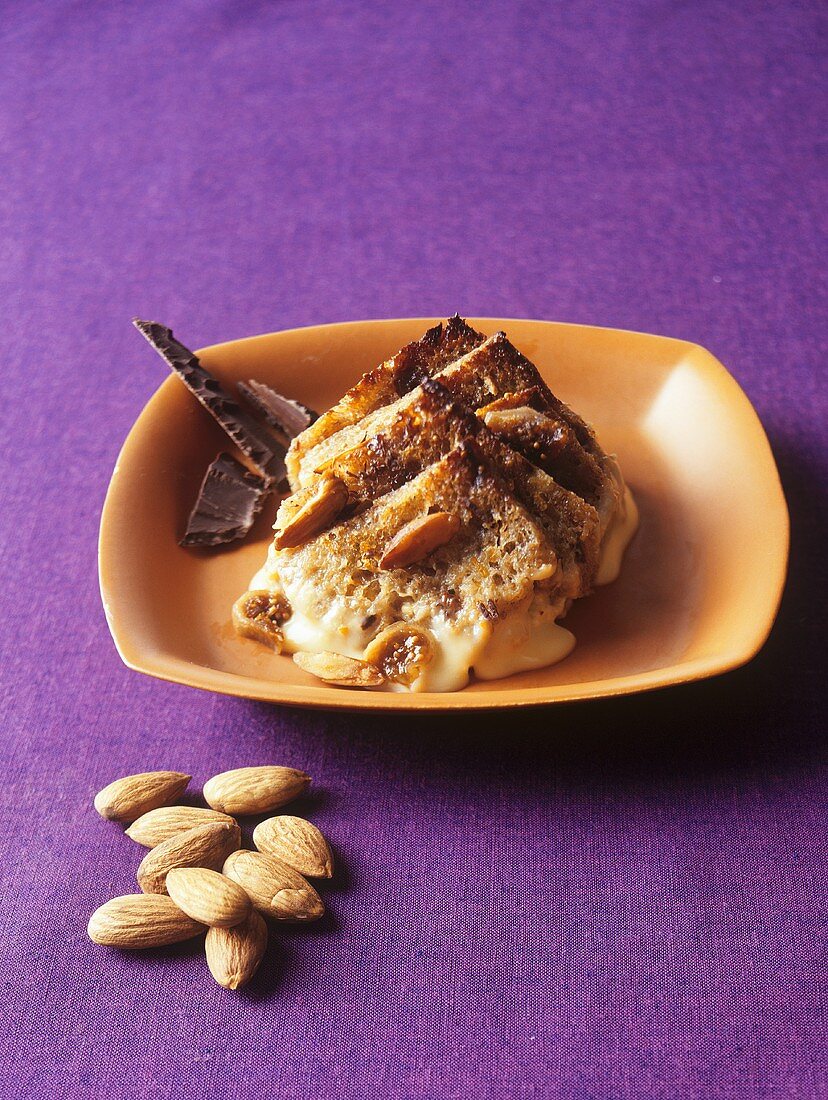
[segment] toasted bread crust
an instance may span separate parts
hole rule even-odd
[[[492,409],[502,405],[512,407],[518,396],[526,395],[532,407],[545,415],[542,429],[513,430],[505,434],[504,441],[546,472],[565,488],[576,493],[598,510],[603,526],[616,505],[616,488],[614,478],[591,432],[575,414],[553,395],[533,364],[514,347],[503,333],[497,333],[464,355],[444,366],[433,375],[453,400],[471,410]],[[315,480],[336,455],[347,451],[385,429],[414,398],[410,392],[392,401],[383,403],[360,419],[329,434],[313,444],[314,425],[294,441],[296,463],[288,462],[294,490]],[[599,457],[581,443],[579,435],[585,437]],[[390,392],[388,372],[384,376],[385,393]],[[360,391],[359,400],[364,400],[366,391]]]
[[[396,621],[416,621],[440,608],[446,616],[472,625],[483,617],[505,616],[513,605],[531,596],[537,584],[553,588],[558,568],[557,556],[540,524],[528,513],[477,446],[466,441],[406,483],[374,501],[367,509],[336,525],[304,545],[279,551],[275,559],[280,577],[290,583],[313,575],[314,613],[323,618],[336,600],[360,609],[371,622],[371,636]],[[403,568],[383,568],[382,563],[389,541],[410,522],[437,510],[457,517],[457,535],[425,557]]]
[[[539,521],[565,569],[574,573],[571,579],[574,595],[584,594],[591,587],[598,564],[599,526],[597,512],[588,502],[563,487],[488,430],[480,419],[451,398],[444,386],[435,379],[429,379],[411,395],[411,400],[401,405],[395,417],[385,430],[369,437],[349,451],[334,458],[327,471],[345,483],[353,500],[370,502],[410,480],[432,463],[463,442],[474,442],[498,475],[534,518]]]
[[[306,453],[333,434],[356,423],[373,411],[395,401],[448,364],[461,357],[484,341],[485,337],[466,324],[457,314],[432,328],[419,339],[405,346],[391,358],[365,374],[355,386],[351,388],[333,408],[319,417],[310,427],[293,441],[287,455],[286,464],[292,489],[297,487],[299,469]]]

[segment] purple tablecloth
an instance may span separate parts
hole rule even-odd
[[[824,6],[807,2],[407,3],[38,3],[4,4],[0,24],[2,375],[2,795],[0,1091],[4,1097],[217,1098],[826,1097],[826,926],[828,868],[824,674],[826,433],[824,313],[825,196],[817,169],[824,128]],[[290,326],[358,318],[454,312],[598,323],[673,335],[705,344],[736,374],[763,418],[780,466],[794,521],[791,577],[773,637],[751,666],[715,681],[636,698],[495,717],[406,719],[307,713],[223,698],[137,676],[119,663],[99,604],[94,553],[101,502],[121,441],[165,372],[128,323],[133,314],[161,318],[195,346]],[[257,762],[293,763],[313,773],[316,793],[302,805],[334,839],[341,867],[319,926],[284,932],[249,990],[231,995],[209,980],[199,943],[126,957],[90,944],[84,927],[92,908],[132,888],[138,849],[91,810],[92,793],[115,776],[153,766],[192,769],[199,784],[217,770]]]

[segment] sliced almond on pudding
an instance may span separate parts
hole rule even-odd
[[[342,686],[363,687],[380,686],[386,679],[381,671],[369,663],[332,652],[319,652],[315,653],[299,652],[293,655],[293,660],[301,669],[327,682]]]
[[[448,543],[460,530],[460,517],[440,510],[413,520],[400,529],[387,545],[379,563],[381,569],[387,569],[405,567],[422,559],[439,547]]]
[[[324,475],[297,509],[277,519],[278,528],[273,542],[277,549],[291,548],[301,545],[330,526],[345,507],[348,500],[348,490],[342,481],[331,475]]]

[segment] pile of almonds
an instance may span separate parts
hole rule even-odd
[[[137,881],[142,893],[113,898],[95,911],[88,924],[89,937],[96,943],[124,949],[140,949],[176,943],[206,933],[205,948],[208,966],[215,980],[226,989],[239,989],[253,977],[265,952],[269,932],[262,914],[278,921],[305,922],[319,919],[325,911],[322,899],[305,877],[331,878],[333,857],[326,839],[314,825],[299,817],[280,815],[263,820],[253,830],[254,851],[241,849],[241,831],[235,817],[270,813],[305,792],[312,781],[304,772],[278,765],[238,768],[215,776],[204,785],[203,796],[209,807],[175,805],[192,776],[172,771],[146,772],[118,779],[98,793],[93,804],[103,818],[129,824],[125,834],[149,850],[137,868]]]

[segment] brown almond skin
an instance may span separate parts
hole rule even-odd
[[[254,829],[253,840],[259,851],[275,857],[305,876],[312,877],[331,878],[333,871],[333,857],[327,841],[319,829],[309,821],[295,816],[283,815],[264,820]]]
[[[101,816],[109,820],[129,822],[156,808],[174,803],[181,795],[192,777],[183,773],[168,771],[157,771],[131,775],[115,780],[95,795],[94,807]]]
[[[242,886],[249,895],[255,908],[279,920],[297,922],[306,922],[318,919],[324,914],[324,904],[314,888],[295,870],[276,858],[262,853],[244,850],[232,853],[224,864],[223,873]]]
[[[412,520],[401,528],[387,545],[379,563],[380,568],[387,569],[406,567],[422,559],[439,547],[446,544],[453,539],[460,529],[460,521],[458,516],[445,512],[435,512]]]
[[[205,926],[194,920],[177,907],[170,898],[158,895],[137,894],[113,898],[97,909],[90,919],[88,926],[89,937],[96,943],[117,948],[136,950],[176,943],[193,937],[205,931]]]
[[[213,809],[232,815],[249,815],[269,812],[294,799],[306,791],[312,779],[303,772],[292,768],[277,766],[254,766],[230,770],[213,777],[204,785],[203,792],[204,798]]]
[[[268,933],[265,921],[255,910],[251,910],[246,920],[231,928],[209,928],[205,942],[205,950],[208,966],[213,977],[220,986],[232,990],[240,988],[248,983],[257,971],[267,946]]]
[[[167,892],[180,909],[193,919],[211,927],[227,928],[238,924],[247,917],[251,909],[250,898],[238,884],[216,871],[200,867],[178,867],[170,869],[166,877]]]
[[[273,543],[278,550],[301,545],[330,526],[348,502],[348,490],[343,482],[330,474],[325,474],[320,480],[303,504],[277,529]]]
[[[191,806],[167,806],[154,809],[144,814],[125,830],[127,836],[144,847],[153,848],[175,835],[204,824],[217,823],[236,824],[235,820],[230,816],[208,808]]]
[[[542,395],[537,388],[532,387],[507,393],[476,410],[476,414],[483,418],[492,411],[513,410],[518,409],[541,412],[544,406]]]
[[[139,865],[136,878],[143,893],[166,894],[166,874],[175,867],[204,867],[218,871],[229,854],[237,849],[242,841],[239,826],[223,823],[214,823],[200,826],[173,836],[148,852]]]
[[[554,429],[554,424],[549,417],[531,408],[525,406],[508,409],[495,409],[483,412],[482,418],[489,429],[496,433],[507,432],[522,427],[531,426],[535,427],[540,426]]]

